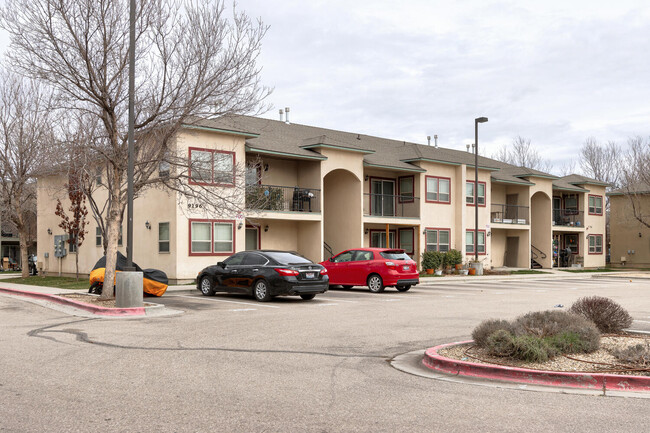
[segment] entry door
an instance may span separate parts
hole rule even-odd
[[[506,194],[506,213],[505,218],[512,220],[515,223],[518,218],[518,207],[516,207],[518,203],[518,194]]]
[[[372,192],[371,202],[372,204],[371,215],[384,216],[395,216],[395,181],[391,180],[373,179],[371,184]]]
[[[259,227],[247,227],[245,234],[245,243],[247,251],[256,250],[260,248],[259,241]]]
[[[507,237],[506,244],[506,256],[505,265],[508,267],[517,267],[518,263],[518,257],[519,237]]]

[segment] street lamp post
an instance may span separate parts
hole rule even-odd
[[[475,261],[478,262],[478,235],[479,231],[478,214],[478,171],[478,123],[484,123],[488,121],[488,117],[480,117],[475,119],[475,145],[474,149],[475,157],[475,173],[474,196],[475,218],[474,247]]]

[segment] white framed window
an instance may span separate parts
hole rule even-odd
[[[429,202],[442,203],[446,204],[450,203],[450,179],[448,178],[432,176],[426,176],[426,201]]]
[[[70,253],[77,253],[78,251],[78,247],[75,237],[69,236],[68,239],[70,239],[70,242],[68,242],[69,250]]]
[[[588,200],[589,215],[602,215],[603,213],[603,207],[602,203],[603,199],[602,196],[596,195],[589,195]]]
[[[213,225],[213,241],[214,245],[213,250],[215,252],[228,252],[233,251],[233,224],[231,223],[215,222]]]
[[[474,247],[474,238],[475,230],[467,230],[466,233],[466,253],[470,254],[475,254]],[[485,249],[485,230],[479,230],[478,235],[478,243],[477,241],[478,254],[485,254],[486,250]]]
[[[398,188],[399,202],[401,203],[414,202],[414,176],[406,176],[398,178]]]
[[[103,246],[101,228],[98,226],[97,225],[95,232],[95,243],[97,247],[101,247]]]
[[[211,253],[211,222],[191,222],[191,253]]]
[[[235,153],[231,152],[208,149],[189,148],[190,168],[190,181],[195,183],[204,184],[227,185],[234,185],[234,175]]]
[[[170,222],[162,222],[158,224],[158,253],[170,253]]]

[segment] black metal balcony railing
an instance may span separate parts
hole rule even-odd
[[[400,217],[413,218],[418,218],[420,211],[420,198],[418,197],[400,195],[374,194],[364,193],[364,204],[363,208],[364,216]]]
[[[491,204],[491,223],[516,224],[529,224],[529,206],[523,206],[500,204]]]
[[[553,225],[557,226],[580,227],[584,227],[584,211],[580,211],[571,209],[553,209]]]
[[[246,186],[246,209],[292,212],[320,212],[320,190],[311,188],[293,187],[270,185],[263,185],[254,184]]]

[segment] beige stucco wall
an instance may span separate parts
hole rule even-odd
[[[584,246],[583,252],[584,256],[584,267],[601,267],[606,265],[607,246],[606,243],[606,198],[606,190],[604,186],[588,185],[583,185],[583,187],[589,189],[589,193],[583,194],[583,202],[582,206],[585,211],[585,223]],[[603,254],[589,254],[588,243],[588,236],[591,234],[597,234],[602,235],[603,243]],[[602,198],[603,215],[589,215],[588,198],[589,194],[594,195],[600,195]]]
[[[645,226],[634,218],[629,198],[625,196],[610,196],[610,224],[611,246],[611,264],[615,266],[622,266],[622,258],[625,258],[625,266],[638,267],[650,267],[650,229]],[[646,210],[650,209],[650,195],[643,195],[640,200],[642,209]]]

